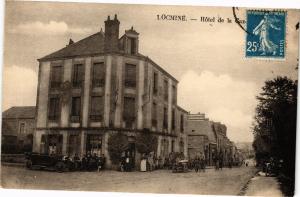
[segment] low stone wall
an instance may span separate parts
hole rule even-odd
[[[23,154],[1,154],[1,162],[14,163],[25,163],[26,159],[25,160],[25,155]]]

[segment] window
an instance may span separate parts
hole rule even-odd
[[[53,88],[60,88],[62,81],[62,68],[64,67],[60,66],[52,66],[51,69],[51,73],[50,80],[51,78],[50,87]]]
[[[130,46],[130,52],[128,53],[132,54],[135,54],[136,50],[136,39],[134,38],[129,38]]]
[[[152,126],[156,128],[157,126],[157,105],[158,104],[154,103],[152,105]]]
[[[158,73],[154,72],[153,77],[153,94],[155,94],[156,95],[158,91]]]
[[[59,99],[58,97],[54,97],[50,98],[49,102],[48,117],[49,120],[58,120],[60,114],[60,110]]]
[[[183,114],[181,114],[180,119],[180,130],[183,134],[184,130],[184,118]],[[194,131],[193,129],[192,131]]]
[[[104,105],[104,101],[102,100],[104,100],[102,96],[92,96],[91,100],[90,111],[90,119],[94,121],[102,121],[103,119]]]
[[[172,109],[172,130],[176,129],[175,128],[175,111],[176,110]]]
[[[168,108],[164,107],[163,114],[163,127],[164,129],[168,129],[168,114],[167,109]]]
[[[136,66],[131,64],[126,64],[125,69],[125,87],[135,88],[136,86]]]
[[[174,105],[176,104],[177,96],[176,90],[176,86],[174,84],[172,87],[172,101]]]
[[[93,66],[93,70],[92,83],[93,87],[103,87],[105,84],[105,66],[103,62],[101,63],[94,63]]]
[[[25,133],[25,123],[23,122],[19,124],[19,133],[21,134]]]
[[[73,83],[73,87],[77,87],[77,88],[82,86],[83,81],[84,77],[83,66],[82,64],[74,64],[73,69],[73,79],[72,77]]]
[[[71,121],[74,122],[78,122],[80,121],[81,107],[81,98],[79,97],[72,97],[72,101],[71,116]]]
[[[168,101],[168,81],[166,80],[164,80],[164,100],[167,101]]]
[[[125,127],[128,128],[132,128],[133,126],[134,120],[135,122],[135,98],[131,97],[124,97],[124,102],[123,115],[123,119],[125,122]]]
[[[175,148],[175,141],[173,139],[171,142],[171,152],[174,152]]]

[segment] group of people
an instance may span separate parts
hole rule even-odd
[[[143,154],[140,163],[140,171],[144,171],[142,172],[148,171],[152,171],[158,169],[172,169],[173,165],[180,160],[181,160],[185,159],[183,153],[177,153],[173,152],[169,153],[169,155],[165,157],[159,156],[157,157],[155,153],[153,152],[147,154]]]
[[[220,152],[213,155],[213,161],[215,165],[215,169],[218,170],[222,170],[223,166],[223,154],[221,150]]]
[[[85,153],[81,159],[76,153],[72,159],[70,156],[68,156],[64,158],[67,162],[68,160],[70,164],[72,164],[74,169],[76,170],[89,171],[98,170],[102,170],[106,167],[105,166],[106,159],[103,153],[100,157],[95,153],[92,155],[90,151],[86,154]]]
[[[204,153],[201,152],[199,155],[196,155],[193,161],[193,165],[195,172],[201,171],[199,172],[205,172],[206,162],[205,156]]]

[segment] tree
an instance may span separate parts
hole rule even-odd
[[[108,140],[108,150],[112,163],[116,165],[120,163],[122,152],[126,151],[128,148],[128,137],[125,135],[121,133],[113,133],[115,134],[111,134]]]
[[[158,141],[157,136],[154,135],[148,132],[142,132],[144,133],[139,133],[136,137],[136,147],[138,152],[140,153],[144,153],[149,154],[151,152],[155,152],[157,149]]]
[[[271,157],[284,161],[281,173],[282,173],[294,180],[295,166],[296,133],[297,96],[297,81],[294,81],[286,77],[278,77],[272,80],[266,81],[261,93],[257,96],[258,104],[256,110],[255,120],[253,132],[254,134],[254,139],[253,146],[256,153],[256,159],[259,161]]]

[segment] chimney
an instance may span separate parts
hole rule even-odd
[[[70,45],[74,43],[74,42],[70,37],[69,42],[68,46],[69,45]]]
[[[119,27],[120,23],[118,19],[116,14],[113,20],[110,19],[110,15],[105,22],[105,34],[104,32],[105,37],[104,48],[105,52],[114,52],[118,51],[119,30]]]

